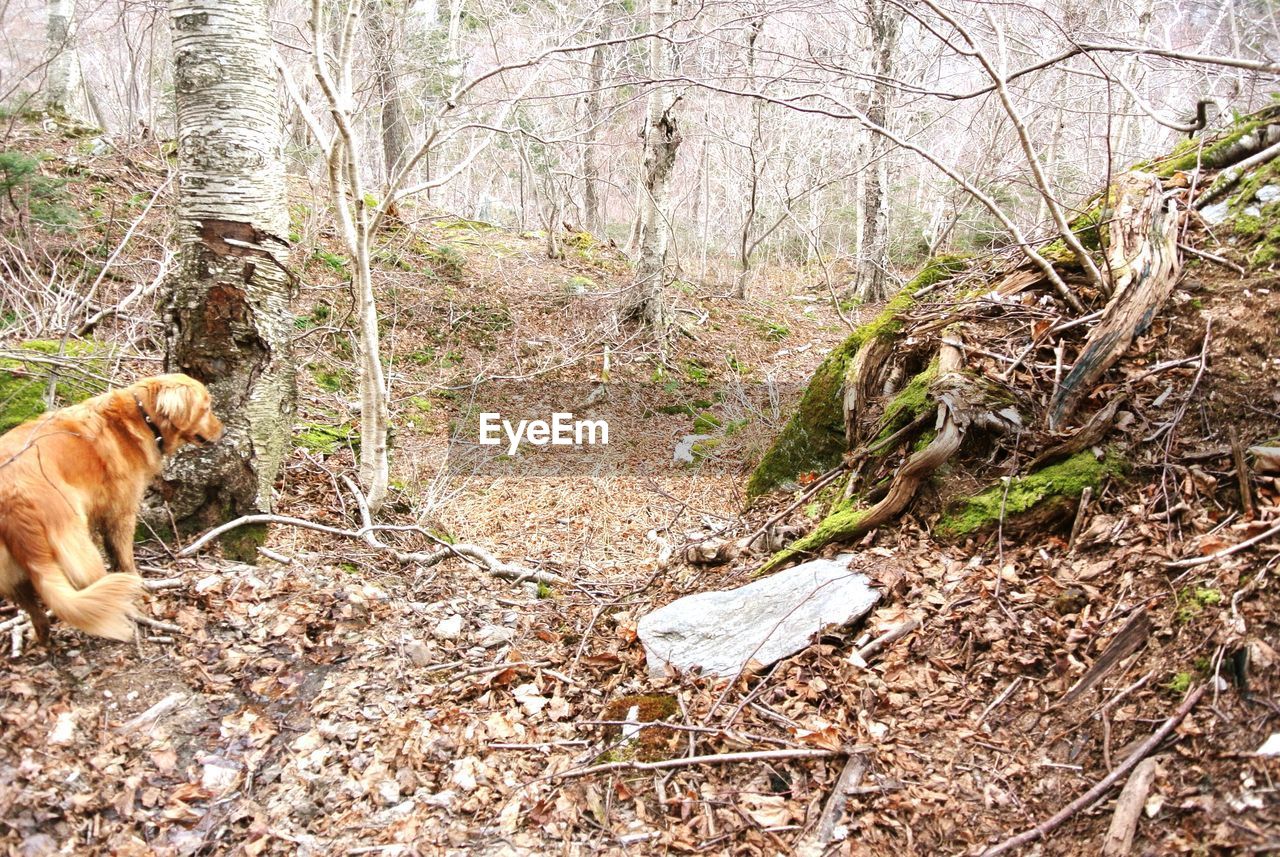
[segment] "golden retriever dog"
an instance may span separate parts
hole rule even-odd
[[[188,443],[203,444],[219,440],[224,427],[212,411],[211,398],[203,384],[181,373],[148,378],[22,424],[0,437],[0,593],[28,612],[39,641],[48,642],[49,623],[40,601],[67,624],[91,634],[123,641],[133,637],[135,602],[143,587],[132,556],[137,510],[146,488],[162,468],[164,458]],[[99,534],[117,572],[109,575],[92,534]]]

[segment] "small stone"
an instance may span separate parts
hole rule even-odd
[[[57,844],[53,837],[44,833],[36,833],[24,839],[19,846],[18,853],[22,857],[43,857],[56,854],[58,850]]]
[[[457,640],[461,634],[463,621],[461,616],[455,614],[440,621],[433,630],[433,634],[436,638],[444,640]]]
[[[1272,184],[1268,184],[1259,189],[1256,194],[1256,199],[1264,204],[1272,201],[1280,197],[1280,185]]]
[[[515,636],[515,630],[511,628],[493,624],[489,624],[481,628],[476,637],[476,643],[485,648],[492,648],[510,642]]]
[[[433,660],[430,648],[420,640],[411,640],[405,644],[405,651],[408,656],[414,665],[421,667],[428,666]]]
[[[400,798],[400,788],[398,782],[388,779],[380,782],[377,788],[377,794],[380,801],[386,806],[391,806],[399,802]]]

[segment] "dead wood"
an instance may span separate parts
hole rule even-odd
[[[1151,628],[1146,609],[1142,607],[1137,610],[1109,643],[1103,652],[1075,685],[1062,697],[1061,704],[1067,704],[1077,699],[1126,657],[1135,652],[1144,645],[1150,634]]]
[[[1234,554],[1266,540],[1280,533],[1280,524],[1278,524],[1258,535],[1230,547],[1221,550],[1207,556],[1198,557],[1165,563],[1165,568],[1178,569],[1187,569],[1211,563]]]
[[[994,857],[1043,838],[1079,812],[1091,806],[1144,758],[1164,741],[1185,718],[1204,695],[1210,685],[1204,684],[1193,690],[1173,714],[1153,733],[1138,746],[1122,763],[1086,792],[1047,820],[982,852],[981,857]]]
[[[434,552],[403,552],[377,540],[374,534],[380,528],[367,524],[359,530],[349,530],[293,517],[266,514],[255,514],[241,517],[210,530],[178,553],[178,557],[190,557],[218,536],[241,526],[262,523],[287,525],[363,541],[376,549],[389,553],[402,564],[416,564],[423,568],[431,567],[452,556],[475,562],[495,577],[514,580],[528,580],[551,584],[565,582],[563,578],[552,573],[501,562],[484,548],[469,544],[448,544]],[[397,528],[411,530],[433,541],[441,541],[421,527]]]
[[[1246,519],[1252,519],[1255,515],[1255,507],[1251,489],[1248,464],[1246,459],[1244,446],[1235,427],[1231,426],[1228,431],[1229,440],[1231,445],[1241,499],[1242,511]]]
[[[1055,431],[1069,419],[1080,402],[1141,332],[1145,331],[1172,292],[1180,271],[1176,245],[1177,218],[1165,202],[1159,179],[1150,174],[1135,172],[1120,177],[1115,184],[1116,201],[1110,227],[1110,242],[1107,253],[1115,293],[1100,322],[1090,333],[1083,351],[1054,394],[1049,406],[1049,428]]]
[[[1236,185],[1243,176],[1257,167],[1267,163],[1280,155],[1280,126],[1270,125],[1265,128],[1272,145],[1222,171],[1208,189],[1196,199],[1193,207],[1198,210],[1220,198]]]
[[[1127,401],[1127,396],[1122,393],[1113,398],[1081,427],[1069,437],[1042,452],[1025,468],[1025,472],[1033,472],[1055,461],[1072,456],[1100,442],[1110,429],[1115,419],[1119,407]]]
[[[1102,847],[1103,857],[1122,857],[1131,851],[1135,833],[1150,788],[1154,780],[1160,757],[1151,757],[1144,760],[1134,769],[1117,800],[1111,824]]]
[[[840,751],[820,749],[797,748],[775,750],[726,753],[683,757],[652,762],[632,761],[612,762],[549,774],[550,779],[567,779],[594,775],[599,773],[619,771],[652,771],[711,764],[725,764],[756,761],[777,761],[793,759],[810,759],[825,758],[840,755]],[[847,752],[855,752],[853,747]]]
[[[850,794],[859,787],[869,767],[867,756],[861,753],[855,753],[850,756],[836,782],[813,831],[799,845],[796,853],[805,857],[822,854],[837,839],[836,828],[845,809],[845,802]]]
[[[847,370],[844,386],[843,410],[847,446],[851,449],[858,447],[861,411],[871,399],[879,382],[884,365],[894,350],[896,344],[892,338],[873,336],[860,347]]]

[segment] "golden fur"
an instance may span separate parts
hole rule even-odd
[[[40,641],[47,641],[49,624],[40,601],[69,625],[98,636],[127,641],[133,634],[134,604],[143,587],[132,556],[137,510],[145,490],[161,469],[164,457],[188,443],[214,442],[222,435],[222,424],[213,413],[210,396],[203,384],[185,375],[173,374],[150,377],[18,426],[0,437],[0,593],[27,611]],[[91,534],[99,533],[117,573],[107,574],[102,556]]]

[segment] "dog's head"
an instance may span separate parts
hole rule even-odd
[[[220,440],[224,426],[213,412],[211,395],[202,383],[184,374],[175,373],[151,377],[138,382],[136,386],[144,389],[140,401],[160,427],[174,434],[172,446],[174,450],[187,443],[203,445]]]

